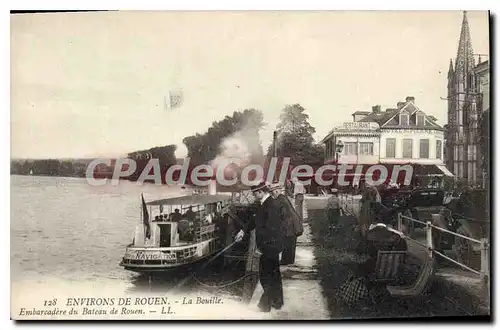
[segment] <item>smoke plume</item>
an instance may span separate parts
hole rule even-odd
[[[226,178],[239,177],[243,168],[251,164],[257,164],[262,165],[262,149],[259,137],[258,130],[251,128],[245,128],[236,132],[222,140],[219,147],[219,154],[209,164],[216,170],[220,166],[225,166],[230,160],[231,164],[226,166],[224,174],[225,173]]]

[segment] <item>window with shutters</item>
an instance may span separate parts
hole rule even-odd
[[[403,158],[413,158],[413,140],[411,139],[403,139],[402,144],[402,150]]]
[[[419,126],[423,126],[424,124],[425,118],[424,114],[420,113],[417,113],[416,118],[416,125]]]
[[[400,113],[399,117],[400,123],[399,121],[400,126],[408,126],[409,124],[409,113],[405,111],[404,111]]]
[[[437,140],[436,143],[436,158],[438,159],[442,159],[442,142],[441,140]]]
[[[357,155],[357,143],[355,142],[347,142],[345,143],[344,144],[344,154],[347,155]]]
[[[425,159],[429,158],[429,139],[421,139],[420,142],[420,148],[419,157]]]
[[[373,143],[371,142],[361,142],[359,145],[360,150],[359,153],[361,155],[373,155]]]
[[[386,158],[395,158],[396,150],[396,139],[394,138],[387,138],[386,141]]]

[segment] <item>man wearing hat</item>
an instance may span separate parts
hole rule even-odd
[[[278,204],[280,208],[280,212],[283,223],[283,231],[285,236],[284,241],[284,248],[280,264],[285,265],[294,264],[295,260],[297,237],[303,234],[303,229],[302,220],[295,210],[286,196],[282,193],[282,189],[279,183],[275,183],[270,186],[271,194]]]
[[[260,264],[259,275],[261,284],[264,290],[263,294],[258,305],[261,311],[265,312],[269,312],[272,307],[280,310],[284,302],[283,295],[282,280],[279,265],[279,256],[283,249],[284,234],[279,205],[271,196],[269,192],[269,185],[262,181],[260,184],[251,187],[253,193],[256,199],[260,201],[261,206],[256,217],[250,219],[245,229],[240,231],[235,238],[236,241],[241,241],[244,235],[254,229],[256,229],[256,241],[258,252],[260,255]]]

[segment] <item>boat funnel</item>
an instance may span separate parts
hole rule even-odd
[[[217,186],[216,179],[212,178],[209,183],[208,188],[208,194],[211,195],[216,195],[217,191]]]

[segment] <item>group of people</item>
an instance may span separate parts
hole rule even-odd
[[[168,214],[163,214],[157,215],[153,221],[157,222],[158,221],[162,221],[179,222],[184,219],[190,222],[194,222],[196,218],[196,213],[193,211],[191,205],[186,212],[184,214],[180,213],[180,211],[177,207],[172,213]]]
[[[250,219],[245,228],[239,231],[235,238],[236,241],[241,241],[251,230],[256,229],[256,238],[257,252],[260,256],[259,278],[264,291],[258,305],[259,309],[264,312],[270,312],[272,308],[281,309],[284,304],[282,281],[280,269],[280,265],[286,265],[295,263],[295,253],[297,237],[303,234],[302,216],[294,208],[289,199],[290,184],[286,184],[284,193],[280,184],[269,184],[263,182],[251,187],[253,194],[260,204],[259,211],[256,217]]]

